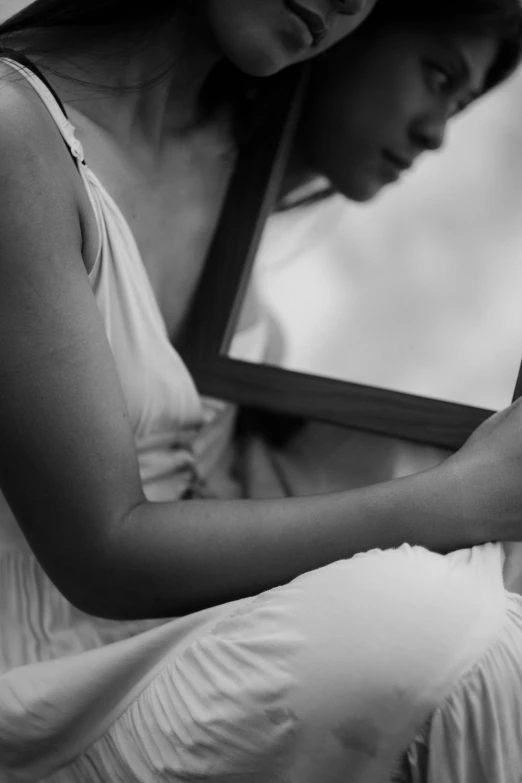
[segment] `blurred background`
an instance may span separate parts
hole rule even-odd
[[[25,0],[0,0],[0,21],[6,18],[17,11],[21,8],[28,4]]]

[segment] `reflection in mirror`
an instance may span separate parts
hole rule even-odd
[[[375,200],[358,204],[338,195],[307,206],[282,211],[268,220],[229,351],[229,357],[258,362],[260,345],[271,335],[261,361],[291,370],[495,410],[510,404],[522,357],[522,172],[522,76],[521,72],[453,121],[442,153],[424,155],[418,165],[385,188]],[[270,315],[269,322],[252,320],[252,302],[257,299]]]

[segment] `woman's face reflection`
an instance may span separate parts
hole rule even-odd
[[[491,39],[442,32],[388,27],[365,36],[364,28],[352,39],[337,46],[316,64],[301,125],[300,143],[306,159],[350,199],[363,202],[376,195],[383,186],[399,179],[423,152],[440,148],[443,143],[447,122],[480,94],[496,53],[497,43]]]

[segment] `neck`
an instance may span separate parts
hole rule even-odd
[[[56,38],[38,63],[63,100],[115,138],[122,145],[144,143],[154,149],[161,147],[165,139],[175,134],[182,135],[198,127],[201,121],[200,100],[201,89],[210,72],[219,59],[219,54],[212,45],[203,20],[193,11],[180,11],[174,18],[145,37],[134,32],[121,35],[118,41],[94,30],[85,44],[85,31],[68,29],[60,34],[64,39],[64,48]]]

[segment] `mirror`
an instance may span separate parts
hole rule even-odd
[[[316,204],[275,214],[267,223],[251,274],[264,303],[270,310],[282,335],[279,347],[267,360],[289,370],[329,377],[494,410],[507,406],[512,399],[522,354],[522,118],[522,73],[485,100],[455,120],[444,151],[427,157],[401,180],[385,188],[376,200],[361,205],[338,196]],[[247,336],[236,329],[228,356],[250,360]]]
[[[359,205],[338,195],[313,204],[277,212],[278,196],[299,114],[299,86],[293,88],[293,111],[285,110],[265,192],[273,188],[267,203],[258,207],[259,224],[251,226],[251,244],[243,248],[242,269],[219,341],[198,366],[203,391],[240,402],[304,415],[456,449],[486,415],[509,404],[516,392],[522,353],[522,158],[519,152],[522,135],[522,73],[518,74],[491,95],[452,122],[444,150],[424,158],[399,183],[388,186],[375,200]],[[266,353],[266,326],[252,320],[252,302],[258,297],[271,314],[271,339]]]

